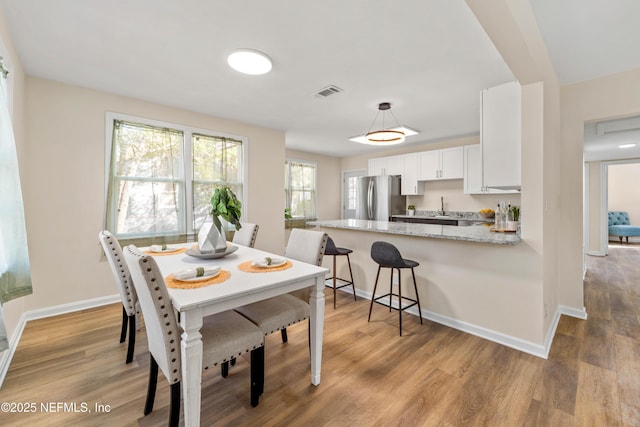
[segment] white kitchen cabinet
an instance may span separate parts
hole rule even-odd
[[[464,146],[464,194],[497,194],[520,193],[516,190],[505,190],[490,188],[484,185],[483,178],[482,148],[480,144],[470,145]]]
[[[397,156],[393,156],[369,159],[368,164],[368,176],[389,175],[402,175],[403,170],[404,166],[404,160],[402,154]]]
[[[401,156],[403,157],[403,169],[401,181],[401,195],[420,195],[424,194],[424,187],[423,183],[418,181],[418,153],[412,153]]]
[[[463,147],[454,147],[446,149],[426,151],[418,153],[418,180],[424,181],[454,179],[462,179],[464,175]]]
[[[521,185],[521,89],[518,82],[512,82],[481,91],[481,136],[483,185],[491,188],[504,189],[520,189]]]

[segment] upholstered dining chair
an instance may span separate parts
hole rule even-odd
[[[286,327],[302,321],[309,318],[310,313],[309,300],[309,289],[307,288],[236,308],[235,310],[257,325],[266,336],[280,329],[283,343],[288,341]],[[328,236],[326,233],[317,231],[300,229],[292,229],[285,252],[285,257],[315,265],[321,265]]]
[[[142,253],[132,244],[124,249],[125,258],[130,267],[131,274],[145,320],[150,358],[149,382],[144,412],[147,416],[153,409],[159,367],[171,386],[170,426],[178,426],[180,407],[180,384],[182,372],[181,357],[180,330],[162,274],[153,257]],[[229,310],[221,313],[205,317],[201,331],[203,346],[203,369],[221,364],[248,351],[251,351],[251,406],[256,407],[264,387],[264,336],[261,330],[252,323],[234,311]]]
[[[131,280],[130,272],[123,256],[122,249],[116,237],[105,229],[104,231],[99,232],[99,239],[111,270],[113,274],[120,294],[123,307],[120,343],[124,343],[128,328],[129,337],[126,359],[126,363],[130,363],[133,358],[135,344],[136,330],[136,314],[140,313],[139,306],[134,286]]]
[[[235,231],[234,236],[232,242],[241,245],[253,248],[256,240],[259,227],[257,224],[249,223],[241,223],[241,227],[240,230]]]

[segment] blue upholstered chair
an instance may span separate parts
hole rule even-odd
[[[635,237],[640,236],[640,226],[631,225],[628,213],[624,211],[610,211],[608,214],[608,231],[610,236],[618,236],[621,244],[623,241],[623,237],[625,237],[627,243],[630,236]]]

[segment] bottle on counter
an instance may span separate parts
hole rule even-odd
[[[494,215],[495,221],[494,226],[495,230],[502,230],[504,227],[504,223],[503,210],[500,203],[498,203],[495,213],[495,217]]]

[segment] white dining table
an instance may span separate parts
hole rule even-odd
[[[320,384],[324,319],[324,280],[328,270],[322,267],[291,259],[292,266],[286,270],[262,272],[246,272],[239,269],[239,264],[251,260],[260,260],[266,257],[282,257],[282,256],[235,244],[239,248],[234,252],[221,258],[213,259],[201,259],[182,253],[172,255],[164,254],[154,257],[164,277],[175,272],[196,267],[218,266],[230,272],[230,277],[224,282],[193,289],[180,289],[168,288],[174,308],[180,313],[180,325],[182,329],[181,343],[184,419],[186,426],[200,426],[202,360],[203,346],[201,332],[203,317],[303,288],[310,287],[310,320],[311,383],[316,386]],[[193,243],[170,246],[173,247],[192,247]]]

